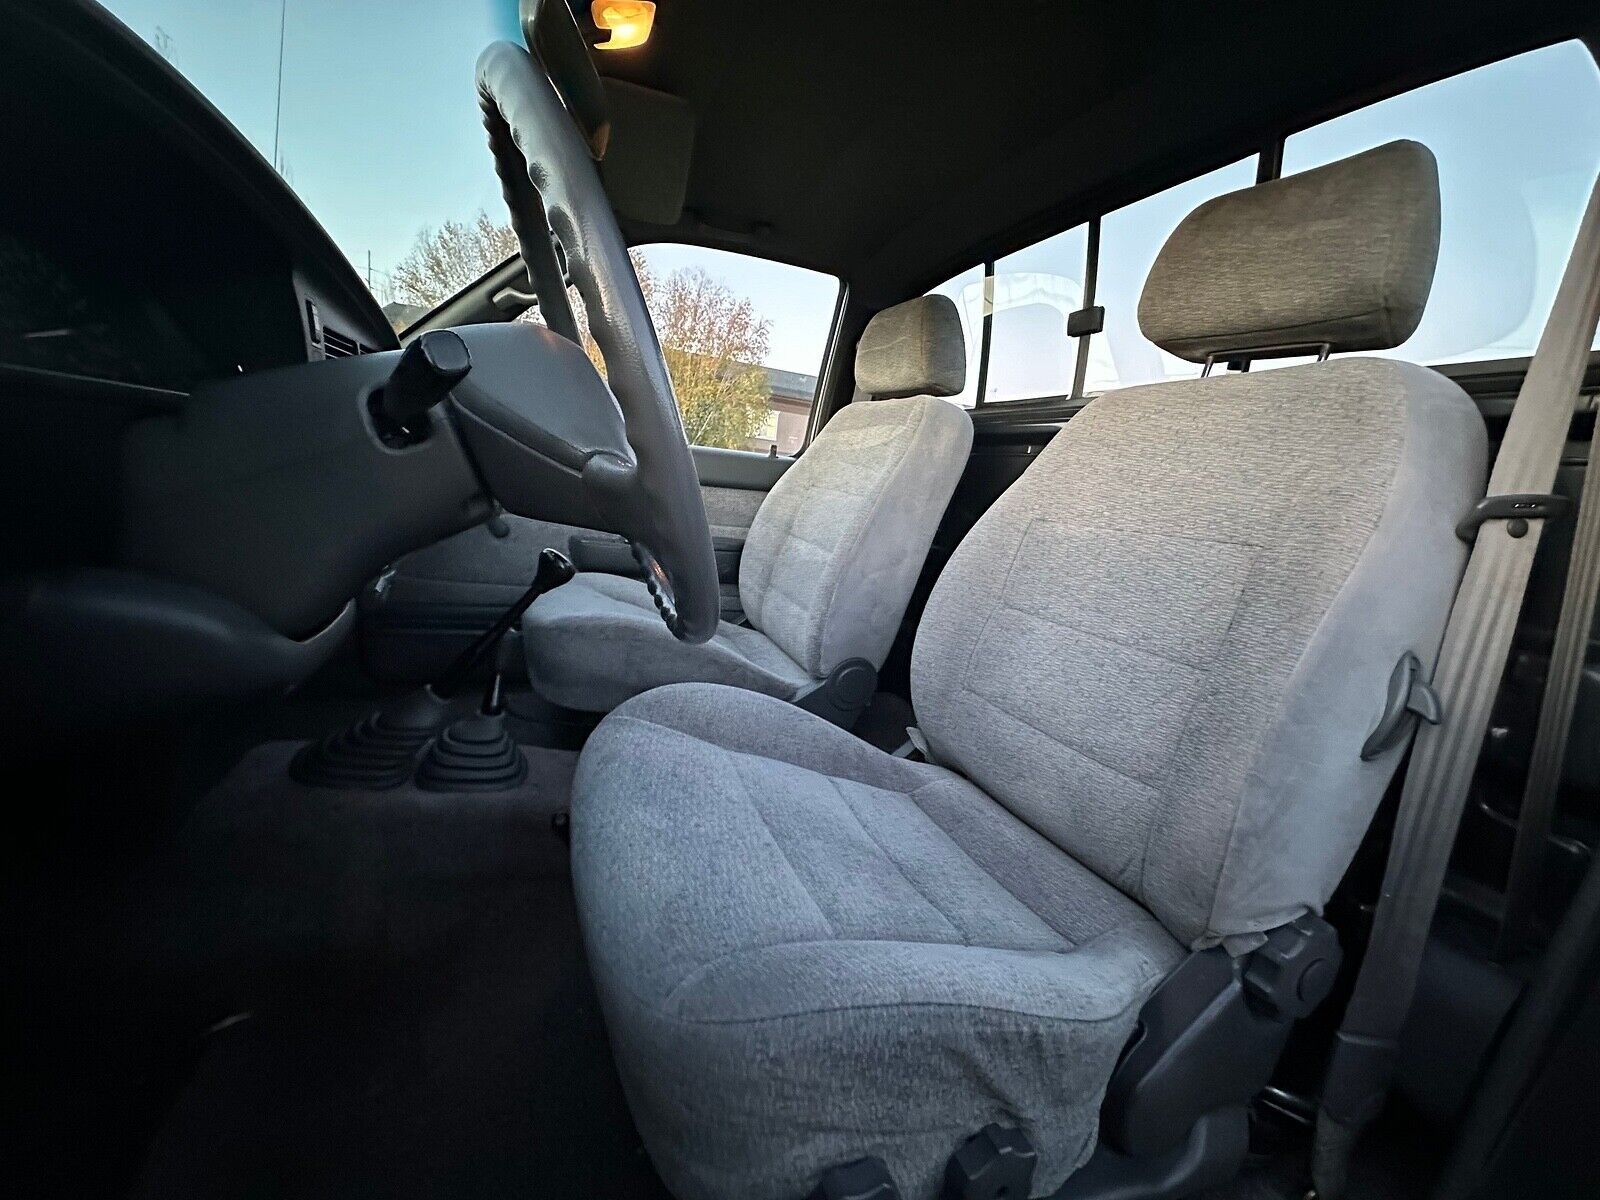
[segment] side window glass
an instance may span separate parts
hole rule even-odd
[[[1471,361],[1531,355],[1544,324],[1600,163],[1600,69],[1581,43],[1573,41],[1524,54],[1398,96],[1291,136],[1285,143],[1283,174],[1300,172],[1400,137],[1425,143],[1438,159],[1442,202],[1440,252],[1433,290],[1420,326],[1403,347],[1380,353],[1426,363]]]
[[[1087,225],[1080,225],[996,261],[992,293],[993,315],[990,354],[984,403],[1070,395],[1076,368],[1078,339],[1067,335],[1068,316],[1083,306],[1088,243]]]
[[[633,256],[674,384],[689,441],[695,445],[791,455],[803,448],[840,288],[839,279],[794,266],[705,247],[660,243],[635,248]]]
[[[1102,217],[1096,299],[1106,310],[1104,333],[1094,337],[1084,391],[1093,393],[1150,382],[1199,376],[1200,367],[1162,351],[1144,336],[1138,325],[1137,306],[1147,275],[1167,237],[1190,211],[1208,199],[1254,184],[1257,161],[1253,156],[1156,194]]]
[[[947,398],[961,408],[972,408],[976,404],[982,348],[985,283],[983,266],[976,265],[927,293],[947,296],[954,302],[960,315],[965,343],[967,362],[965,385],[961,393]]]

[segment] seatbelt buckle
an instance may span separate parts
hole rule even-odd
[[[1555,520],[1565,515],[1573,508],[1569,497],[1548,493],[1518,493],[1486,497],[1475,505],[1471,513],[1456,526],[1456,535],[1468,544],[1474,542],[1481,525],[1490,520],[1507,520],[1506,531],[1510,537],[1519,538],[1525,536],[1529,529],[1528,521],[1536,519]]]

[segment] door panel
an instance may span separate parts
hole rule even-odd
[[[764,492],[768,491],[796,460],[792,457],[741,450],[694,446],[691,450],[701,484],[705,487]]]
[[[713,538],[743,541],[761,504],[770,489],[796,460],[791,457],[697,446],[691,449]]]
[[[701,490],[709,525],[714,538],[728,538],[743,541],[752,525],[755,515],[768,492],[703,485]]]
[[[379,679],[419,683],[436,677],[446,665],[520,595],[532,578],[534,562],[541,550],[551,546],[571,556],[579,568],[638,576],[624,540],[605,531],[505,515],[402,558],[365,590],[360,602],[362,655],[367,670]],[[693,452],[717,554],[727,615],[737,616],[737,572],[742,543],[766,493],[795,459],[748,452],[694,447]],[[521,664],[517,634],[513,630],[508,662]]]

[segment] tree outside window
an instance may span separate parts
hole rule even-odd
[[[735,449],[760,449],[778,446],[778,429],[794,427],[781,419],[796,405],[790,393],[797,385],[815,387],[815,376],[768,369],[774,323],[749,300],[702,266],[679,266],[665,270],[654,268],[642,252],[630,255],[672,379],[688,440],[695,445]],[[395,300],[384,309],[399,330],[519,252],[513,230],[481,212],[471,221],[450,221],[424,232],[391,273]],[[581,303],[575,303],[588,352],[603,372],[604,367],[583,320]],[[518,319],[538,320],[537,309]]]

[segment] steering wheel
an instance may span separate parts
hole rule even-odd
[[[550,78],[525,48],[503,41],[490,46],[478,60],[477,77],[480,104],[513,226],[547,325],[575,343],[581,340],[566,288],[568,278],[581,298],[591,334],[606,365],[606,382],[621,409],[633,462],[615,453],[595,454],[582,468],[582,482],[595,508],[630,542],[656,606],[674,637],[689,643],[705,642],[715,633],[720,615],[719,583],[711,536],[697,477],[662,350],[609,199],[602,187],[595,160],[603,149],[605,126],[586,138]]]

